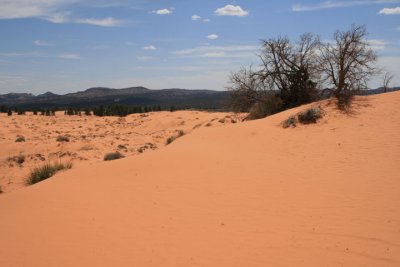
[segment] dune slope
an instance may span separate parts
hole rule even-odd
[[[39,184],[0,196],[0,266],[290,266],[400,266],[400,115],[397,110],[400,105],[400,92],[376,96],[357,98],[353,114],[342,115],[326,103],[322,104],[327,114],[319,124],[282,129],[278,123],[305,107],[284,112],[262,120],[216,128],[202,128],[190,135],[181,137],[169,146],[148,154],[71,170],[60,174]]]

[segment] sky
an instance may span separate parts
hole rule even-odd
[[[227,85],[229,74],[245,66],[261,64],[258,57],[261,40],[286,35],[293,41],[302,33],[309,32],[317,34],[325,41],[331,41],[334,30],[348,30],[352,24],[366,25],[369,33],[369,42],[379,55],[378,65],[395,74],[392,85],[400,85],[400,0],[355,0],[351,1],[289,0],[239,0],[235,1],[215,0],[118,0],[114,1],[98,0],[0,0],[0,94],[25,92],[39,94],[49,91],[60,94],[79,91],[98,86],[117,88],[143,86],[153,89],[175,88],[224,90]],[[374,78],[369,85],[373,88],[382,85],[382,75]]]

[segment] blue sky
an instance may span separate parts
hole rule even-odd
[[[19,92],[43,93],[47,91],[58,93],[73,92],[96,86],[119,88],[142,85],[152,89],[165,88],[210,89],[223,90],[227,83],[229,73],[245,66],[259,64],[257,53],[261,39],[285,35],[293,39],[305,32],[312,32],[321,36],[322,40],[329,41],[336,29],[346,30],[353,24],[365,24],[368,29],[370,42],[379,55],[379,64],[395,74],[393,85],[400,85],[400,0],[313,1],[289,0],[245,0],[239,1],[211,0],[123,0],[116,1],[95,0],[0,0],[0,93]],[[376,77],[369,85],[375,87],[380,85],[381,77]]]

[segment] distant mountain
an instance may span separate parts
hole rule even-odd
[[[45,98],[58,96],[58,95],[51,92],[46,92],[46,93],[38,95],[37,97],[40,98]]]
[[[0,104],[4,104],[18,102],[22,102],[31,100],[35,98],[35,96],[31,94],[25,93],[7,93],[9,94],[0,95]]]
[[[101,87],[96,87],[74,93],[70,93],[63,95],[59,95],[49,92],[36,96],[24,93],[20,94],[11,93],[11,94],[0,95],[0,105],[6,105],[11,107],[26,108],[55,108],[78,107],[86,107],[102,105],[108,105],[117,103],[125,105],[148,106],[152,105],[171,106],[182,108],[222,109],[226,108],[229,96],[227,92],[207,90],[195,90],[179,89],[175,88],[171,89],[153,90],[143,87],[132,87],[120,89],[116,89]]]
[[[385,88],[381,87],[380,88],[374,89],[364,90],[360,92],[360,95],[367,95],[378,94],[385,93]],[[388,87],[387,92],[391,92],[400,90],[400,87],[392,87],[394,88],[389,88]]]
[[[53,108],[66,108],[70,107],[79,108],[103,105],[119,104],[137,106],[146,106],[159,105],[165,107],[174,106],[177,108],[217,109],[227,109],[229,100],[229,93],[225,91],[199,90],[191,90],[174,88],[170,89],[153,90],[143,87],[133,87],[117,89],[102,87],[95,87],[82,91],[60,95],[48,92],[36,96],[28,93],[12,93],[0,95],[0,105],[4,105],[26,109]],[[360,95],[366,95],[384,93],[384,88],[360,91]],[[400,90],[400,87],[396,87],[387,89],[388,92]]]

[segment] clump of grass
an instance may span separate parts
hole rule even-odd
[[[282,122],[282,127],[285,128],[292,127],[296,127],[297,121],[296,117],[294,116],[290,116],[290,117],[286,119],[286,120]]]
[[[56,139],[57,142],[68,142],[71,140],[66,136],[58,136]]]
[[[180,130],[177,135],[169,137],[166,141],[166,145],[169,145],[170,144],[178,138],[183,136],[185,134],[184,131]]]
[[[298,121],[303,124],[317,123],[318,119],[322,118],[323,114],[321,108],[317,107],[313,107],[306,109],[306,110],[299,113],[298,116]]]
[[[16,140],[14,141],[17,142],[25,142],[26,141],[24,136],[17,136]]]
[[[122,153],[117,152],[113,152],[111,153],[107,153],[104,157],[104,161],[108,161],[115,160],[122,158],[124,158],[124,155],[120,154]]]
[[[25,161],[25,155],[21,154],[20,155],[12,157],[8,157],[7,159],[8,161],[12,161],[18,164],[18,165],[22,165]]]
[[[34,168],[31,172],[28,178],[27,183],[28,185],[32,185],[36,183],[40,182],[51,177],[61,170],[70,169],[72,168],[72,162],[64,163],[58,162],[60,163],[47,163],[41,166]]]

